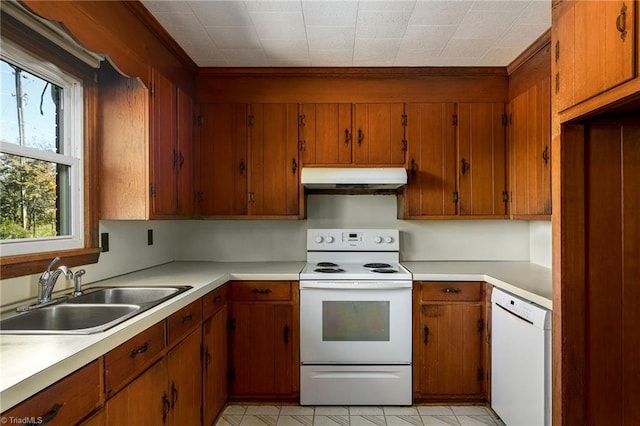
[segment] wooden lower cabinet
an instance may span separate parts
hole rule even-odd
[[[486,401],[487,395],[488,359],[486,325],[485,283],[476,282],[418,282],[414,287],[414,400],[419,401]]]
[[[202,331],[203,349],[203,367],[202,377],[203,399],[203,425],[212,425],[223,408],[227,399],[227,370],[228,366],[227,343],[227,326],[228,308],[225,304],[217,313],[203,323]]]
[[[111,425],[138,424],[197,425],[201,424],[200,415],[201,400],[200,369],[200,347],[201,339],[200,328],[193,332],[173,349],[165,357],[155,364],[108,401],[105,408],[106,412],[106,424]]]
[[[48,387],[29,399],[6,411],[1,414],[2,423],[45,424],[65,426],[77,424],[84,418],[101,405],[104,397],[103,391],[102,368],[102,360],[96,360]]]
[[[268,399],[297,400],[299,393],[298,309],[298,287],[296,282],[247,281],[232,283],[231,290],[230,329],[229,333],[230,351],[229,397],[233,399]]]

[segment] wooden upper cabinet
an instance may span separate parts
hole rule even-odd
[[[298,111],[298,104],[230,104],[203,104],[199,106],[199,118],[200,126],[198,139],[199,165],[199,187],[197,193],[199,216],[219,216],[298,217],[299,204]]]
[[[506,158],[505,135],[506,117],[503,103],[461,103],[457,105],[458,159],[458,174],[459,214],[465,216],[504,216],[506,212]]]
[[[510,104],[510,118],[509,159],[509,185],[510,199],[509,212],[511,216],[519,218],[551,214],[551,148],[550,143],[551,133],[550,126],[551,120],[550,79],[546,77],[516,97]]]
[[[193,112],[193,99],[185,92],[177,88],[171,81],[156,70],[152,70],[151,97],[151,133],[150,144],[153,154],[153,161],[151,167],[153,177],[150,188],[152,201],[152,216],[193,215],[193,166],[192,162],[194,113]]]
[[[557,96],[557,109],[561,111],[636,77],[636,2],[627,0],[619,1],[596,1],[581,0],[556,2],[553,9],[552,42],[553,86]]]
[[[263,216],[297,216],[299,211],[299,194],[300,190],[299,179],[298,134],[298,104],[251,104],[249,115],[249,202],[248,209],[250,215]]]
[[[304,164],[331,165],[404,165],[406,147],[404,125],[404,104],[304,104],[300,106],[300,144],[301,159]]]
[[[351,163],[352,138],[351,122],[352,118],[351,104],[304,104],[300,105],[300,115],[299,120],[300,132],[299,141],[300,159],[303,164],[317,164],[322,165],[345,164]]]
[[[197,196],[198,215],[209,216],[247,215],[248,185],[248,143],[247,134],[248,104],[228,104],[203,104],[199,106],[199,131],[197,135],[198,168],[199,174]]]
[[[456,189],[456,135],[453,121],[455,104],[451,103],[426,103],[422,104],[406,104],[407,121],[406,136],[408,144],[407,160],[408,168],[408,184],[403,190],[403,218],[415,218],[427,216],[448,216],[457,214],[457,206],[454,200],[454,193]]]
[[[376,165],[380,164],[397,165],[404,165],[406,147],[404,135],[404,104],[354,104],[353,109],[354,113],[353,138],[353,163],[365,165]]]

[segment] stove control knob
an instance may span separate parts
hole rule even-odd
[[[319,236],[316,236],[314,241],[319,244],[323,242],[323,240],[324,240],[322,236],[318,235]]]
[[[374,237],[374,241],[376,244],[380,244],[383,240],[381,236],[376,236]]]
[[[325,241],[328,243],[332,243],[334,241],[334,237],[329,235],[325,237]]]
[[[391,243],[393,242],[393,238],[390,236],[386,236],[384,239],[385,242],[387,243]]]

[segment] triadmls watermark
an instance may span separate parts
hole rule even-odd
[[[0,419],[0,423],[4,425],[5,424],[13,424],[34,425],[38,425],[43,423],[43,417],[36,417],[30,416],[32,417],[26,416],[22,417],[6,416],[2,416]]]

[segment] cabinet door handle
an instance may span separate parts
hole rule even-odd
[[[132,358],[134,358],[138,355],[143,354],[147,351],[149,347],[149,343],[147,342],[145,342],[142,346],[136,349],[133,349],[130,354],[131,359]]]
[[[166,421],[168,414],[171,409],[171,404],[167,396],[166,392],[163,392],[162,400],[163,408],[163,413],[162,418],[163,424],[167,422]]]
[[[357,143],[360,145],[364,139],[364,132],[360,129],[358,129],[358,138]]]
[[[620,32],[620,36],[623,41],[625,41],[627,35],[626,26],[626,16],[627,8],[626,4],[623,3],[620,13],[616,20],[616,27],[619,32]]]
[[[287,344],[289,343],[289,329],[288,325],[285,325],[283,330],[284,338],[284,343]]]
[[[253,290],[252,288],[252,293],[257,294],[269,294],[271,293],[271,289],[267,288],[266,289],[262,289],[254,288]]]
[[[411,173],[415,173],[417,171],[417,167],[414,159],[412,158],[410,161],[410,171]]]
[[[244,161],[245,160],[241,160],[239,166],[240,175],[244,175],[245,170],[246,172],[246,167]]]
[[[184,156],[180,151],[179,156],[179,162],[180,168],[182,168],[184,164],[185,158]]]
[[[470,170],[470,163],[468,162],[463,158],[462,157],[461,164],[461,174],[465,176],[466,172]]]
[[[182,318],[181,323],[184,324],[191,321],[193,318],[192,314],[188,314]]]
[[[178,163],[178,153],[174,147],[173,152],[173,167],[175,168]]]
[[[28,423],[29,425],[44,424],[48,423],[54,420],[62,406],[61,404],[55,403],[52,407],[50,411],[40,418],[37,418],[37,422],[34,421],[33,423]]]
[[[461,289],[459,288],[443,288],[441,291],[444,293],[449,294],[454,293],[452,294],[457,294],[461,292]]]
[[[178,391],[176,387],[174,382],[172,382],[171,387],[172,398],[171,403],[171,409],[173,409],[175,405],[175,403],[178,399]]]
[[[424,343],[427,344],[429,339],[429,327],[427,326],[425,326],[423,330],[424,334]]]
[[[297,162],[295,158],[292,158],[292,162],[291,166],[292,168],[292,172],[295,176],[298,167]]]
[[[548,146],[545,146],[545,147],[542,153],[542,158],[546,166],[548,163],[549,159]]]
[[[208,370],[208,367],[211,361],[211,357],[212,358],[210,353],[208,350],[208,348],[206,348],[205,351],[205,370]]]
[[[345,135],[344,143],[347,145],[349,144],[351,139],[351,135],[349,131],[349,129],[345,129],[344,133]]]

